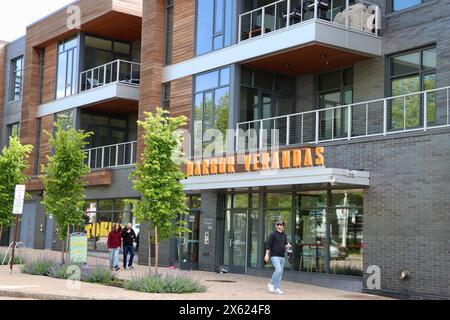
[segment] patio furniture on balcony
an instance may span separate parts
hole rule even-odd
[[[369,32],[374,32],[375,30],[376,17],[377,5],[370,5],[366,6],[364,3],[360,2],[348,7],[341,12],[337,13],[335,17],[333,22],[345,25],[348,18],[348,25],[350,28],[364,31]]]

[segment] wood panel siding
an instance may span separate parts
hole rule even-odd
[[[183,115],[187,117],[188,121],[185,129],[190,130],[190,121],[192,105],[192,89],[193,79],[191,75],[187,77],[181,78],[171,82],[171,94],[170,101],[171,105],[170,108],[171,116],[178,116]]]
[[[195,5],[196,1],[190,0],[174,0],[174,24],[173,28],[172,61],[173,64],[181,62],[190,59],[194,58],[195,36]]]
[[[23,143],[28,144],[35,144],[35,139],[37,108],[39,104],[39,81],[40,77],[38,48],[46,48],[44,77],[43,100],[44,103],[54,100],[55,94],[56,68],[56,47],[58,42],[76,34],[80,31],[76,29],[69,29],[67,23],[70,18],[71,12],[67,12],[67,6],[45,18],[27,27],[25,54],[25,63],[24,70],[22,119],[21,128],[21,138]],[[84,31],[82,26],[96,26],[90,22],[97,20],[105,21],[108,20],[113,31],[116,27],[127,26],[132,29],[138,29],[137,37],[140,38],[140,27],[139,22],[142,15],[142,10],[140,6],[142,0],[81,0],[75,4],[79,7],[81,13],[81,31]],[[137,25],[126,23],[117,23],[117,19],[111,19],[107,17],[113,16],[117,17],[118,12],[122,14],[124,21],[135,21]],[[34,152],[30,157],[30,163],[34,164]],[[26,173],[31,175],[33,171],[32,166]],[[41,162],[44,159],[42,150],[40,157]],[[103,21],[100,25],[105,28]]]
[[[53,43],[48,45],[45,49],[44,67],[43,74],[42,102],[43,104],[48,103],[55,100],[57,63],[57,45],[58,47],[57,41]]]
[[[83,179],[86,183],[86,187],[103,186],[107,186],[111,185],[112,181],[112,170],[100,170],[98,171],[94,171],[86,175]],[[34,178],[30,178],[26,184],[26,191],[40,191],[44,189],[43,183],[41,179],[36,177],[32,177]]]
[[[162,77],[163,62],[164,42],[164,24],[165,0],[146,0],[143,7],[141,55],[141,83],[139,109],[139,120],[144,120],[145,117],[144,112],[149,111],[154,111],[156,107],[161,105]],[[138,155],[142,150],[142,130],[139,126],[138,133]]]
[[[6,54],[6,47],[7,43],[2,41],[0,41],[0,126],[1,128],[1,123],[3,123],[3,108],[5,96],[7,95],[7,92],[5,92],[5,84],[4,80],[6,76],[5,73],[6,60],[5,62]],[[1,136],[1,130],[0,132],[0,138]],[[0,143],[1,145],[1,141],[0,139]],[[2,141],[4,138],[3,136]]]

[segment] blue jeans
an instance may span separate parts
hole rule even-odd
[[[130,254],[130,258],[128,263],[128,267],[130,267],[133,265],[134,253],[134,249],[133,245],[124,245],[123,248],[123,267],[125,268],[127,265],[127,261],[128,253]]]
[[[270,258],[275,270],[271,279],[270,283],[273,284],[275,289],[280,289],[281,281],[285,263],[285,258],[275,256]]]
[[[119,261],[118,259],[120,248],[119,246],[118,248],[110,249],[110,267],[113,268],[118,268],[119,266]]]

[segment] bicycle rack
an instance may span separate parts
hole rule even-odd
[[[7,258],[9,254],[9,259],[7,264],[8,266],[11,262],[12,256],[12,252],[10,252],[12,249],[14,243],[12,241],[9,245],[2,262],[2,265],[5,265],[6,258]],[[26,248],[25,244],[22,242],[17,242],[15,246],[13,247],[16,249]],[[18,255],[20,263],[21,265],[22,263],[22,257],[19,255]]]

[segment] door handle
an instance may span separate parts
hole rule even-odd
[[[232,245],[232,238],[229,238],[229,246],[231,249]]]

